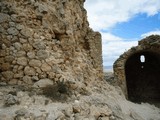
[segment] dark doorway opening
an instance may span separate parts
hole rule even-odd
[[[159,104],[160,106],[160,54],[153,52],[146,51],[142,51],[134,54],[131,56],[129,58],[126,62],[125,66],[126,82],[127,86],[128,98],[130,101],[138,103],[142,102],[146,102],[154,104],[160,107]]]

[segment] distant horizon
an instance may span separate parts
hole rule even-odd
[[[111,66],[103,66],[104,73],[105,72],[113,72],[113,65]]]

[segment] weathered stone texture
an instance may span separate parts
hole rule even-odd
[[[1,11],[0,16],[0,58],[0,82],[5,82],[11,84],[32,84],[40,79],[50,79],[54,81],[62,80],[67,81],[82,81],[80,82],[98,81],[102,79],[102,75],[101,36],[98,32],[93,32],[89,27],[87,20],[86,10],[83,7],[84,0],[56,0],[52,1],[48,0],[42,0],[37,1],[33,0],[9,0],[5,1],[1,1],[0,4]]]

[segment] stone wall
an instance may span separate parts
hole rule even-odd
[[[115,80],[117,85],[121,87],[123,92],[124,92],[124,93],[127,98],[128,94],[127,92],[126,77],[125,68],[127,60],[133,55],[138,53],[149,52],[150,52],[158,54],[160,53],[160,36],[158,35],[152,35],[143,39],[138,42],[138,46],[133,47],[126,52],[121,55],[115,62],[113,66],[114,70],[114,74]],[[132,71],[132,70],[133,69],[129,70]],[[134,65],[133,66],[134,68]]]
[[[42,79],[49,79],[54,82],[59,81],[66,81],[87,83],[83,85],[88,85],[90,81],[98,81],[102,79],[102,63],[101,36],[98,32],[93,32],[89,27],[87,19],[86,11],[83,6],[85,0],[6,0],[0,2],[0,69],[0,83],[19,85],[32,85],[36,82]]]

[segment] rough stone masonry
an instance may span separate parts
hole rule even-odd
[[[115,61],[114,66],[114,74],[115,80],[117,83],[117,85],[121,87],[123,92],[128,99],[134,102],[144,102],[155,103],[159,103],[160,99],[160,84],[159,80],[160,76],[160,37],[159,35],[152,35],[150,36],[145,38],[139,41],[138,46],[133,47],[124,53]],[[141,61],[141,59],[139,59],[143,56],[145,61]]]
[[[48,79],[54,82],[59,81],[65,81],[76,82],[80,81],[84,85],[88,85],[92,81],[98,81],[102,79],[102,63],[101,36],[98,32],[94,32],[89,28],[89,24],[87,20],[86,11],[83,7],[84,0],[4,0],[0,1],[0,83],[14,85],[32,85],[36,82],[43,79],[43,80]]]

